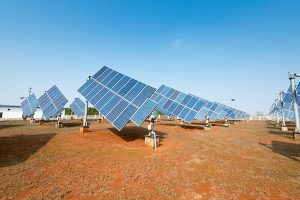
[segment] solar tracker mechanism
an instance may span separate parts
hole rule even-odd
[[[294,108],[295,122],[296,128],[295,126],[294,139],[295,137],[295,133],[300,133],[300,126],[299,117],[298,104],[297,97],[296,84],[295,79],[300,77],[300,74],[294,73],[289,73],[289,77],[291,86],[292,102]]]
[[[78,92],[102,114],[116,129],[120,131],[131,121],[139,127],[150,115],[153,119],[152,113],[157,106],[156,102],[150,99],[156,89],[152,87],[127,76],[108,67],[104,66],[95,74],[89,77],[87,81],[78,89]],[[156,147],[156,135],[152,128],[149,127],[149,137],[153,138],[154,148]]]

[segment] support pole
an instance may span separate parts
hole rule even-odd
[[[292,102],[294,107],[295,121],[295,126],[296,124],[294,135],[294,139],[295,137],[295,133],[300,133],[299,122],[299,114],[297,102],[296,91],[295,84],[295,80],[296,76],[298,76],[297,74],[293,74],[289,73],[289,77],[292,91],[292,98],[293,102]]]
[[[57,122],[56,127],[58,128],[62,128],[63,126],[62,121],[62,117],[61,116],[63,115],[59,114],[57,117]]]
[[[285,114],[284,106],[283,99],[283,94],[285,93],[281,92],[280,93],[279,95],[280,99],[279,97],[281,106],[282,121],[282,127],[286,127],[285,118],[284,114]]]
[[[281,127],[281,131],[284,132],[288,131],[288,127],[286,126],[285,117],[285,111],[284,107],[283,96],[284,92],[280,92],[279,95],[280,105],[281,109],[282,121]]]
[[[211,124],[209,122],[209,116],[206,116],[205,118],[206,120],[204,130],[207,131],[211,131]]]
[[[87,127],[88,125],[87,121],[88,111],[88,101],[86,100],[85,112],[83,122],[83,127]]]
[[[229,127],[228,118],[229,117],[225,117],[225,121],[224,125],[225,127]]]
[[[277,100],[276,98],[274,106],[275,107],[276,119],[276,126],[279,126],[280,122],[279,111],[277,106],[276,106],[278,102],[278,98]]]
[[[155,122],[156,124],[157,119],[155,115],[151,115],[149,118],[148,133],[148,135],[145,135],[145,144],[152,146],[152,148],[156,150],[159,145],[159,136],[157,135],[156,134],[154,130]]]
[[[80,133],[87,133],[89,132],[89,128],[87,120],[88,112],[88,101],[86,101],[85,112],[83,120],[83,125],[84,126],[80,127]]]

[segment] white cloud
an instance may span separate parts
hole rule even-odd
[[[177,39],[172,42],[172,46],[177,49],[180,48],[192,48],[194,46],[193,42],[191,42],[185,39]]]

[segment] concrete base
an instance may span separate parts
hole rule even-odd
[[[275,124],[276,127],[280,127],[281,125],[278,123]]]
[[[180,121],[180,125],[183,125],[185,123],[182,121]]]
[[[154,148],[154,138],[151,136],[146,135],[145,138],[145,143],[146,145],[151,147]],[[156,144],[157,146],[155,147],[159,147],[159,142],[160,140],[158,135],[156,135]]]
[[[89,131],[89,126],[84,126],[80,127],[80,133],[88,133]]]
[[[39,123],[39,125],[44,125],[45,123],[45,121],[44,120],[40,120]]]
[[[288,127],[281,127],[281,131],[283,132],[287,132],[288,131]]]
[[[300,133],[294,133],[294,139],[298,141],[300,141]]]
[[[206,131],[211,131],[211,127],[209,127],[205,126],[204,129]]]
[[[230,127],[229,123],[226,124],[225,122],[224,127]]]
[[[61,122],[60,124],[56,124],[56,128],[63,128],[63,124]]]

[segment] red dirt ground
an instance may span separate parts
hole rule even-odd
[[[148,129],[130,124],[121,132],[116,131],[112,126],[105,122],[100,123],[92,122],[91,127],[92,132],[85,134],[79,134],[79,122],[74,121],[68,122],[63,129],[55,129],[53,123],[42,126],[21,122],[0,122],[0,199],[300,199],[300,140],[293,140],[290,133],[284,135],[270,123],[263,121],[252,121],[238,125],[233,125],[229,128],[214,126],[212,132],[205,132],[199,124],[180,126],[178,121],[160,121],[156,127],[156,131],[161,135],[161,146],[155,151],[144,144],[143,137]]]

